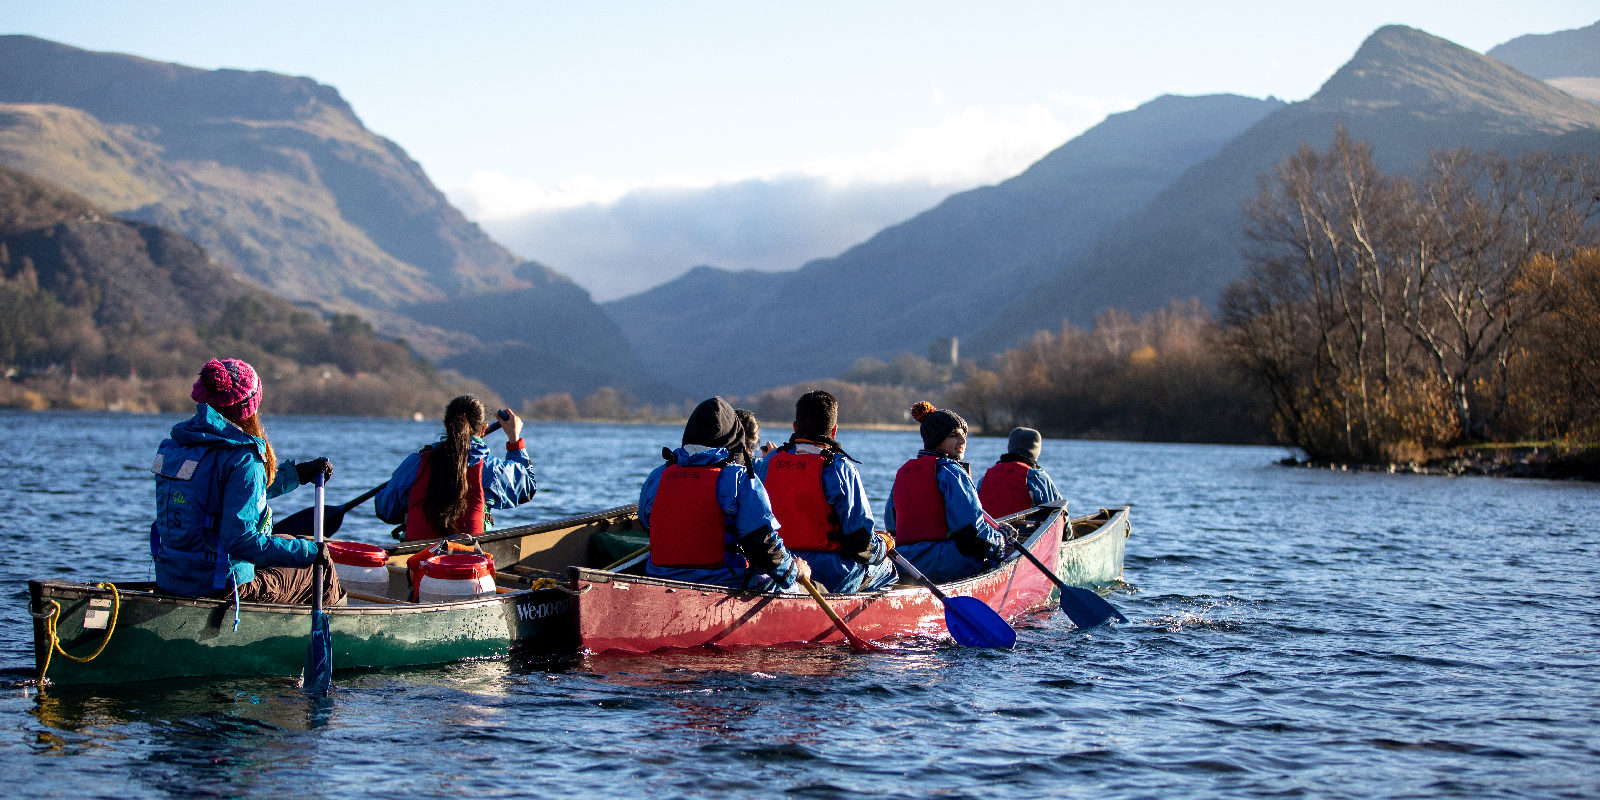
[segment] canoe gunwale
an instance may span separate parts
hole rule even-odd
[[[328,606],[323,610],[335,616],[379,615],[401,613],[434,613],[459,609],[490,606],[514,601],[518,597],[529,594],[532,589],[521,589],[475,599],[440,603],[406,603],[391,605],[352,605]],[[210,609],[222,607],[231,609],[235,604],[231,598],[209,598],[174,595],[152,589],[148,582],[115,584],[120,603],[176,605]],[[64,596],[111,597],[112,591],[93,585],[55,579],[30,579],[30,587],[39,586],[38,598],[48,600]],[[240,615],[250,612],[297,615],[311,615],[311,605],[246,602],[239,602]],[[29,613],[38,618],[51,612],[35,610],[31,592]]]
[[[518,539],[533,535],[560,532],[598,523],[601,531],[607,530],[613,522],[637,520],[638,504],[630,504],[553,520],[546,522],[493,530],[475,538],[479,544],[498,542],[510,539]],[[400,542],[387,550],[390,556],[407,555],[418,552],[440,542],[442,538],[435,538]],[[461,537],[442,537],[456,539]]]

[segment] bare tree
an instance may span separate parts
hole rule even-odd
[[[1482,440],[1506,406],[1509,387],[1510,344],[1529,322],[1551,312],[1553,281],[1530,279],[1526,269],[1540,254],[1569,259],[1577,249],[1596,243],[1596,230],[1590,225],[1600,207],[1600,165],[1587,156],[1529,153],[1514,160],[1495,153],[1477,154],[1465,149],[1435,154],[1421,183],[1421,201],[1416,208],[1417,235],[1405,266],[1415,282],[1408,284],[1400,321],[1428,356],[1430,366],[1447,386],[1462,439]],[[1476,408],[1473,388],[1480,383],[1487,388],[1487,409]]]

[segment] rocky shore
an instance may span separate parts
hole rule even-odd
[[[1421,462],[1386,464],[1340,463],[1299,459],[1291,456],[1280,461],[1283,466],[1319,468],[1347,471],[1363,471],[1451,476],[1482,475],[1501,477],[1565,480],[1600,481],[1600,446],[1576,450],[1547,446],[1537,447],[1501,447],[1464,450]]]

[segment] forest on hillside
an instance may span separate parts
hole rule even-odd
[[[385,415],[436,414],[453,394],[472,390],[498,402],[482,384],[440,371],[413,354],[405,342],[383,339],[360,317],[303,309],[239,279],[217,264],[195,243],[158,227],[116,219],[80,197],[14,170],[0,168],[0,377],[0,406],[34,409],[67,408],[152,412],[190,410],[189,389],[201,364],[213,357],[241,357],[256,366],[268,384],[263,406],[268,412]]]

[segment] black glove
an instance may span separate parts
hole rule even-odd
[[[330,461],[325,457],[319,457],[310,461],[296,464],[295,468],[299,484],[304,485],[312,482],[319,471],[324,477],[324,483],[331,478],[333,473]]]

